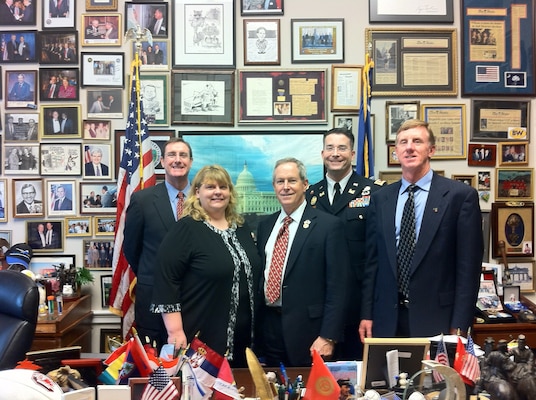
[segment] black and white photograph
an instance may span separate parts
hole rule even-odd
[[[16,144],[4,144],[4,175],[39,175],[39,165],[40,161],[39,156],[39,144],[27,144],[20,143]]]
[[[43,189],[43,181],[40,179],[13,179],[13,193],[12,198],[14,199],[13,206],[13,214],[15,218],[39,217],[44,216]]]
[[[38,36],[38,45],[39,46],[38,60],[40,64],[78,64],[78,53],[79,49],[78,32],[40,32]]]
[[[115,119],[123,117],[123,111],[124,107],[123,98],[123,91],[120,89],[102,89],[98,90],[86,90],[87,112],[87,119],[93,119],[110,118]]]
[[[64,239],[63,221],[42,220],[37,222],[31,221],[26,221],[26,243],[36,252],[44,252],[63,251]]]
[[[25,141],[26,142],[36,142],[38,138],[39,114],[37,113],[6,113],[4,120],[4,141],[5,143]]]
[[[107,182],[103,181],[93,183],[81,182],[79,191],[80,195],[80,214],[115,214],[117,207],[117,183],[112,181]]]
[[[47,198],[47,212],[48,216],[57,216],[74,215],[78,212],[76,208],[77,202],[75,188],[75,181],[47,180],[45,184],[48,195]]]
[[[36,107],[37,96],[36,92],[37,84],[37,72],[28,70],[22,71],[6,71],[5,76],[5,109],[18,108],[22,108],[31,109]]]
[[[83,178],[86,179],[110,179],[112,176],[112,169],[111,146],[110,144],[97,144],[85,145],[84,143],[83,148],[84,157]]]
[[[79,100],[79,68],[65,69],[42,68],[39,70],[40,94],[39,98],[41,102],[52,101],[74,101]]]
[[[117,13],[93,13],[89,14],[82,14],[81,30],[83,35],[82,44],[84,46],[120,46],[122,42],[123,33],[122,20],[122,15]]]
[[[0,53],[0,62],[5,63],[33,63],[37,61],[37,53],[36,48],[37,38],[36,40],[37,31],[2,31],[0,34],[0,40],[2,44],[2,50]]]
[[[42,15],[43,21],[43,29],[52,29],[75,28],[76,4],[76,0],[43,0],[43,11]]]
[[[41,175],[54,175],[77,176],[81,175],[81,166],[83,162],[83,157],[81,151],[81,144],[77,143],[41,143],[40,150],[41,167],[40,172]]]
[[[63,104],[61,105],[42,105],[41,108],[40,123],[43,128],[41,138],[51,139],[66,138],[81,138],[81,132],[80,126],[81,122],[80,115],[81,106],[79,105],[68,106]]]
[[[396,134],[399,128],[406,120],[419,118],[420,103],[419,101],[403,102],[386,101],[386,142],[394,142],[396,138]]]

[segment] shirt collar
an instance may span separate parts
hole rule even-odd
[[[307,203],[306,203],[305,199],[302,204],[295,210],[289,215],[292,219],[294,221],[299,222],[301,219],[305,209]],[[282,208],[281,211],[277,221],[280,224],[282,224],[284,219],[287,215],[285,211]]]
[[[179,190],[172,186],[169,182],[165,181],[164,181],[168,194],[169,198],[171,202],[174,202],[177,197]],[[183,192],[185,196],[185,198],[188,194],[190,189],[190,183],[189,180],[186,186],[181,192]]]
[[[423,190],[429,192],[433,175],[433,171],[431,168],[422,178],[415,183],[415,185],[419,187],[420,190]],[[410,182],[409,182],[403,178],[402,177],[401,182],[400,193],[404,193],[407,189],[407,188],[410,184]]]
[[[353,171],[352,172],[351,168],[347,175],[343,177],[340,181],[338,181],[342,190],[344,191],[348,182]],[[326,180],[328,184],[329,188],[333,189],[336,182],[336,181],[331,178],[326,174]]]

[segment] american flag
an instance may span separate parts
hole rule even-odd
[[[499,67],[497,66],[476,66],[476,82],[499,82]]]
[[[435,359],[436,362],[449,366],[449,361],[442,336],[441,336],[437,349]],[[434,370],[433,375],[434,378],[436,382],[440,382],[440,381],[444,380],[443,376],[438,372]]]
[[[478,380],[480,376],[480,369],[478,360],[475,353],[474,347],[474,343],[472,337],[468,334],[466,346],[466,353],[460,373],[462,376],[474,382]]]
[[[179,393],[176,387],[162,366],[159,366],[149,377],[148,383],[145,388],[141,398],[141,400],[170,400],[179,398]]]
[[[122,330],[123,338],[127,337],[134,323],[134,291],[136,278],[123,253],[123,233],[126,211],[130,202],[130,197],[133,192],[155,185],[156,181],[154,170],[151,142],[141,100],[138,62],[134,61],[132,69],[131,98],[129,105],[128,120],[126,126],[124,147],[122,154],[118,179],[118,190],[114,252],[112,265],[113,271],[112,287],[110,294],[110,311],[122,317]]]

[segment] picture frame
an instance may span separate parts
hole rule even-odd
[[[323,18],[321,19],[291,19],[291,63],[344,63],[344,18]]]
[[[106,274],[100,276],[101,288],[101,300],[102,308],[108,308],[109,306],[109,299],[112,286],[112,281],[113,275]]]
[[[344,128],[348,130],[356,136],[358,128],[359,118],[359,114],[333,114],[333,128]]]
[[[331,93],[331,112],[345,112],[352,111],[359,112],[362,98],[361,92],[362,88],[362,78],[363,66],[355,65],[332,65],[331,70],[331,84],[332,88]]]
[[[154,171],[156,175],[165,175],[165,170],[160,160],[164,153],[164,149],[165,145],[169,139],[176,136],[176,132],[173,130],[151,130],[150,135],[151,142],[153,143],[152,150],[153,148],[153,161]],[[114,134],[115,140],[114,148],[115,150],[115,155],[116,177],[118,173],[124,148],[125,134],[125,130],[115,130]]]
[[[93,219],[94,223],[94,227],[93,231],[95,236],[113,236],[115,231],[116,220],[116,216],[114,215],[112,216],[95,216]]]
[[[452,24],[454,21],[453,4],[453,0],[441,0],[431,2],[429,7],[418,2],[400,2],[385,0],[369,0],[369,23],[448,23]]]
[[[510,274],[512,278],[512,283],[520,288],[521,293],[534,293],[536,290],[534,275],[535,261],[524,261],[518,262],[514,261],[508,261]],[[500,264],[503,269],[505,264]]]
[[[400,161],[396,153],[396,145],[393,143],[387,143],[387,155],[388,153],[387,161],[388,159],[387,165],[390,167],[400,167]]]
[[[60,216],[77,215],[77,207],[76,184],[74,180],[47,180],[45,184],[47,196],[47,214],[49,217],[54,216]],[[67,233],[68,227],[65,226]]]
[[[109,141],[111,138],[111,120],[87,119],[83,121],[83,131],[82,138],[86,141]]]
[[[400,170],[396,170],[398,171],[380,171],[379,174],[379,179],[386,182],[387,185],[394,183],[400,180],[402,176],[402,171]]]
[[[387,101],[385,104],[386,109],[385,113],[386,119],[386,143],[395,143],[397,132],[400,127],[406,120],[413,119],[420,119],[420,101]]]
[[[533,168],[496,168],[496,192],[495,197],[496,201],[518,202],[529,201],[533,200],[534,181],[533,172]]]
[[[444,29],[419,28],[415,29],[383,29],[365,28],[365,47],[374,63],[371,86],[375,97],[388,96],[456,96],[458,91],[457,78],[457,37],[456,30],[448,28]],[[419,71],[413,70],[418,65]]]
[[[4,154],[5,158],[4,169],[4,175],[39,175],[40,155],[39,148],[39,144],[35,143],[29,144],[16,143],[18,144],[4,144]]]
[[[168,24],[168,20],[172,20],[168,11],[168,6],[167,2],[153,1],[144,2],[142,1],[137,1],[133,2],[125,2],[125,15],[127,16],[127,20],[125,24],[125,33],[130,29],[136,29],[137,26],[148,29],[154,39],[168,38],[171,30],[171,25]]]
[[[244,65],[281,65],[280,55],[281,51],[280,21],[279,19],[243,19],[243,33]]]
[[[10,230],[0,230],[0,239],[4,239],[5,240],[11,245],[12,237],[12,231]],[[1,221],[4,222],[6,221]],[[4,202],[3,204],[5,204]]]
[[[101,182],[79,182],[80,215],[93,214],[115,214],[117,210],[117,205],[114,201],[114,198],[117,194],[117,183],[112,181],[107,182],[103,181]],[[109,200],[106,200],[103,205],[102,197],[107,193],[112,197],[111,206]],[[100,204],[97,196],[100,196]]]
[[[499,161],[498,166],[529,166],[529,141],[524,142],[499,142],[498,146]]]
[[[112,258],[114,246],[114,239],[96,238],[98,239],[83,239],[82,243],[83,247],[83,254],[84,266],[89,269],[96,270],[107,270],[112,268]],[[98,254],[94,251],[98,249]],[[90,254],[90,248],[92,251]]]
[[[88,180],[97,179],[95,180],[111,179],[113,172],[113,164],[111,144],[97,143],[92,144],[84,144],[83,147],[84,161],[83,174],[83,179]]]
[[[36,48],[37,40],[37,31],[33,30],[23,31],[8,30],[10,31],[0,31],[0,41],[5,43],[5,47],[2,51],[2,63],[11,63],[24,64],[37,62],[37,52]],[[22,53],[20,55],[20,50],[21,42],[24,42]]]
[[[429,128],[433,131],[436,139],[435,152],[432,159],[464,159],[467,157],[466,152],[466,119],[465,104],[426,104],[421,106],[421,118],[429,124]]]
[[[2,19],[1,26],[11,26],[16,27],[32,25],[36,25],[36,3],[28,4],[8,3],[10,14],[2,15]],[[7,7],[6,9],[3,9],[3,13],[8,11]]]
[[[510,304],[508,303],[512,304],[520,301],[520,296],[521,290],[520,286],[504,286],[503,291],[503,296],[505,305]]]
[[[495,167],[496,163],[497,153],[497,146],[494,144],[470,143],[468,146],[468,166]]]
[[[34,254],[30,262],[28,269],[36,274],[40,274],[44,277],[50,277],[50,275],[56,272],[54,266],[55,265],[64,264],[67,268],[71,265],[76,265],[76,254],[57,254],[53,255],[45,254]]]
[[[43,128],[40,132],[40,139],[58,139],[62,138],[67,139],[81,138],[81,105],[59,104],[53,105],[40,105],[40,123]]]
[[[140,86],[142,95],[145,118],[149,126],[169,126],[168,97],[169,88],[168,83],[168,74],[144,74],[140,76]]]
[[[25,242],[33,249],[34,253],[41,252],[58,252],[63,251],[64,243],[64,228],[62,220],[42,220],[38,221],[26,221],[26,238]],[[49,236],[48,234],[50,228],[53,232],[49,240]]]
[[[121,329],[100,328],[100,353],[112,353],[115,349],[111,347],[120,346],[123,342],[122,334]],[[111,341],[115,346],[110,346]]]
[[[455,174],[451,174],[451,179],[458,181],[474,188],[477,189],[477,182],[476,175]]]
[[[462,15],[461,28],[462,33],[461,88],[462,96],[532,96],[536,93],[534,44],[535,30],[534,11],[534,0],[508,0],[493,4],[483,0],[463,0],[461,4]]]
[[[50,64],[55,64],[78,65],[78,54],[80,49],[78,31],[72,31],[56,32],[44,31],[38,33],[38,62],[43,65]],[[57,44],[59,43],[63,44],[61,48]]]
[[[62,0],[59,8],[54,2],[44,1],[42,3],[43,7],[42,18],[42,30],[64,30],[75,29],[75,18],[77,14],[76,9],[76,0]]]
[[[507,202],[494,202],[491,209],[492,239],[492,254],[494,258],[498,258],[502,257],[499,245],[499,241],[504,241],[504,246],[506,257],[533,257],[534,253],[534,203],[528,202],[521,202],[517,203]],[[525,248],[528,247],[528,252]]]
[[[235,0],[222,0],[216,3],[203,0],[176,0],[173,9],[175,25],[176,29],[174,33],[174,56],[173,65],[178,68],[188,68],[194,67],[198,69],[209,68],[235,68]],[[203,36],[199,33],[208,26],[216,26],[219,30],[208,40],[201,40]]]
[[[140,71],[144,72],[148,71],[163,72],[169,71],[172,56],[171,51],[171,43],[169,39],[161,39],[153,38],[152,44],[143,41],[139,49],[136,48],[136,43],[132,43],[132,50],[133,58],[135,58],[136,51],[138,51],[139,60],[141,60]]]
[[[473,99],[471,102],[471,113],[472,117],[471,126],[471,141],[526,141],[530,140],[530,100],[507,100],[485,99]]]
[[[118,8],[118,4],[117,0],[86,0],[86,11],[116,11]]]
[[[234,126],[234,102],[235,74],[234,70],[217,70],[212,71],[204,70],[172,70],[172,124],[194,124]]]
[[[79,68],[71,68],[67,69],[63,68],[39,68],[39,100],[42,102],[56,102],[75,101],[79,100]]]
[[[239,70],[238,87],[240,88],[239,95],[239,123],[327,123],[326,69],[289,70],[281,69],[275,70]],[[299,101],[293,99],[295,95]]]
[[[120,13],[83,13],[81,16],[81,32],[83,33],[82,46],[121,46],[123,37],[122,16]]]
[[[9,207],[8,202],[8,193],[7,180],[5,179],[0,179],[0,222],[7,222],[8,220],[8,213],[7,211]],[[6,240],[10,243],[11,243],[10,237],[10,233],[9,235],[9,241],[6,237]],[[0,235],[0,238],[3,237],[5,238],[4,236]]]
[[[37,142],[38,138],[39,124],[39,113],[6,113],[4,115],[4,129],[3,131],[4,143],[16,143],[23,144],[20,142]]]
[[[65,237],[80,237],[93,236],[92,216],[83,217],[78,216],[74,217],[69,217],[65,218]]]
[[[109,89],[86,90],[87,108],[87,118],[96,119],[119,119],[124,117],[123,111],[124,107],[123,97],[123,89]]]
[[[81,66],[82,80],[81,78],[82,87],[102,86],[124,88],[124,53],[115,53],[81,52]]]
[[[478,185],[477,190],[482,191],[490,191],[491,187],[491,172],[489,171],[478,171]]]
[[[5,109],[23,108],[28,109],[32,109],[36,108],[37,98],[37,71],[33,70],[15,71],[9,71],[5,70],[5,100],[4,105]]]
[[[274,15],[284,15],[284,0],[269,0],[268,2],[245,0],[240,0],[241,14],[243,16],[251,16]]]
[[[44,212],[43,181],[40,179],[13,179],[12,184],[13,214],[14,218],[44,217]]]

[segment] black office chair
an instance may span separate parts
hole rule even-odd
[[[0,370],[15,368],[18,362],[24,360],[26,352],[30,350],[33,341],[37,323],[39,299],[39,294],[37,285],[31,278],[19,272],[10,270],[0,270]]]

